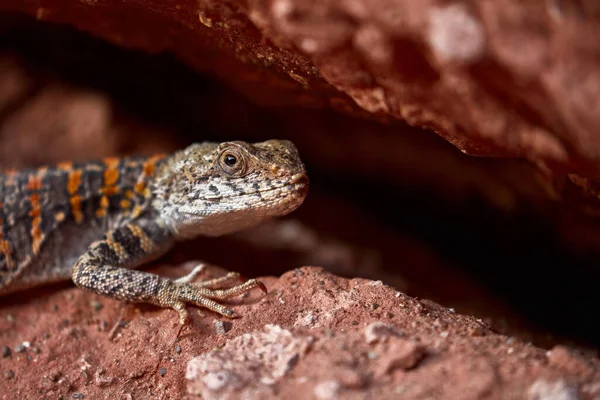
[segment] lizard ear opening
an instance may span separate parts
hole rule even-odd
[[[220,155],[218,161],[220,167],[222,171],[228,175],[233,176],[242,177],[246,172],[247,166],[247,162],[246,158],[238,149],[234,148],[225,149]]]

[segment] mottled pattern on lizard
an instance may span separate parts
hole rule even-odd
[[[256,287],[265,287],[255,279],[222,290],[221,286],[239,277],[233,272],[221,278],[193,283],[199,268],[177,281],[133,269],[165,254],[176,241],[190,239],[200,235],[217,236],[251,227],[269,218],[286,215],[301,205],[307,193],[308,183],[305,168],[294,145],[288,141],[272,140],[254,144],[242,142],[208,143],[195,144],[170,156],[113,158],[83,163],[66,162],[36,169],[3,172],[0,176],[0,295],[47,283],[72,278],[76,285],[108,297],[125,301],[150,303],[178,310],[182,324],[189,320],[185,304],[190,303],[205,307],[226,316],[234,316],[233,311],[215,301],[238,295]]]

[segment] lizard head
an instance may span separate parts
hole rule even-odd
[[[272,140],[254,144],[238,141],[215,143],[206,142],[192,145],[168,158],[159,168],[153,187],[153,205],[174,235],[183,238],[191,238],[199,235],[216,236],[248,228],[272,217],[282,216],[298,208],[304,200],[308,189],[308,180],[305,168],[294,145],[287,140]]]

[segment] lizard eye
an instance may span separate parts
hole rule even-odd
[[[237,163],[237,159],[234,155],[228,154],[226,154],[223,159],[225,164],[230,167],[232,167]]]
[[[221,168],[226,174],[230,175],[234,175],[241,176],[245,171],[245,165],[243,157],[231,151],[225,151],[221,156],[219,160]]]

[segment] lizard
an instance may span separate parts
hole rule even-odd
[[[178,311],[181,326],[189,322],[188,304],[204,307],[221,315],[234,318],[236,314],[218,301],[242,294],[254,288],[266,289],[263,283],[254,278],[228,288],[222,288],[240,277],[238,273],[230,272],[222,277],[195,282],[202,264],[180,279],[171,279],[137,269],[169,252],[177,241],[190,240],[199,236],[219,236],[249,228],[267,219],[286,215],[299,207],[306,197],[309,183],[305,167],[294,144],[286,140],[270,140],[258,143],[249,143],[241,141],[195,143],[174,153],[141,156],[109,157],[95,161],[63,162],[36,168],[3,171],[0,175],[0,296],[44,284],[71,279],[76,286],[109,298],[132,303],[148,303]]]

